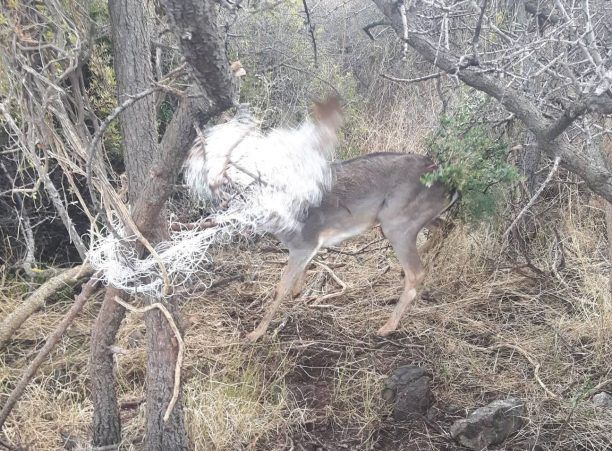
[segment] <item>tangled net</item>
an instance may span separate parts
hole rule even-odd
[[[140,293],[160,298],[178,292],[195,278],[209,286],[212,280],[212,266],[211,247],[229,244],[234,237],[268,233],[278,234],[299,231],[304,214],[310,207],[319,205],[325,192],[330,189],[333,176],[331,162],[336,145],[336,120],[309,120],[294,129],[276,129],[264,134],[250,114],[246,105],[242,105],[232,120],[199,133],[185,163],[185,179],[192,193],[206,203],[212,213],[207,219],[214,225],[204,228],[196,226],[185,231],[171,231],[169,239],[154,246],[156,255],[139,258],[133,245],[137,238],[128,236],[121,226],[114,227],[118,233],[95,237],[90,248],[89,258],[93,267],[101,271],[104,282],[133,294]],[[169,282],[172,288],[171,293],[164,289]],[[165,269],[165,276],[161,271],[160,261]]]

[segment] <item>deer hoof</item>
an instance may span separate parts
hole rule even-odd
[[[377,331],[377,335],[381,337],[384,337],[395,331],[396,327],[392,325],[386,324],[385,324]]]
[[[246,335],[246,341],[250,343],[254,343],[261,337],[262,333],[256,330],[255,330],[250,333]]]

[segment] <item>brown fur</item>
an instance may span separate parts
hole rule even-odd
[[[248,340],[255,341],[265,333],[283,298],[291,294],[296,295],[301,289],[305,269],[321,247],[338,244],[348,238],[361,233],[378,224],[391,244],[403,268],[405,276],[403,292],[387,323],[378,330],[379,335],[386,335],[395,330],[403,314],[416,295],[416,289],[423,277],[423,268],[417,252],[416,241],[419,231],[443,212],[450,204],[447,190],[439,183],[428,188],[420,182],[420,177],[432,168],[431,160],[419,155],[391,153],[377,153],[334,164],[335,179],[332,189],[324,198],[321,205],[308,211],[302,229],[298,232],[283,234],[277,236],[289,250],[289,259],[276,290],[275,297],[267,309],[262,320],[255,330],[248,335]],[[333,103],[325,106],[315,105],[315,111],[323,117],[335,108]]]

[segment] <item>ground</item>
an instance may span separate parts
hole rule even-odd
[[[314,263],[308,271],[307,288],[299,299],[285,301],[267,336],[253,346],[242,340],[261,317],[263,305],[270,297],[287,256],[267,237],[252,245],[238,244],[217,254],[213,287],[181,300],[187,348],[183,372],[188,430],[195,450],[449,450],[460,449],[448,433],[452,421],[493,400],[513,396],[525,400],[529,416],[526,426],[500,448],[510,450],[599,450],[612,449],[612,412],[594,407],[590,401],[594,388],[611,391],[609,358],[612,347],[612,303],[607,283],[610,268],[598,214],[583,215],[581,208],[562,217],[557,224],[565,238],[556,244],[548,235],[532,243],[532,267],[499,256],[505,251],[492,225],[474,231],[458,226],[443,243],[425,256],[427,274],[420,297],[403,320],[398,331],[383,340],[374,333],[385,321],[401,291],[401,267],[377,229],[317,257],[330,271]],[[87,307],[27,391],[4,428],[5,440],[40,450],[70,448],[87,442],[92,407],[89,399],[87,369],[90,329],[101,300],[96,298]],[[116,354],[125,449],[142,449],[144,422],[144,321],[139,314],[129,314],[121,330]],[[436,403],[426,417],[410,422],[394,421],[381,396],[383,381],[396,367],[406,364],[422,366],[431,374]],[[6,394],[67,307],[70,293],[64,293],[27,322],[0,358],[0,388]],[[22,284],[5,280],[0,293],[2,316],[18,302]],[[321,300],[316,298],[342,289],[330,272],[347,285],[344,294]],[[564,265],[555,264],[559,252],[564,255]]]

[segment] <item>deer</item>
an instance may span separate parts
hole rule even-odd
[[[427,156],[407,153],[378,152],[344,161],[324,163],[329,175],[321,178],[321,187],[293,220],[295,227],[274,227],[264,231],[273,234],[289,252],[288,259],[271,301],[266,307],[263,317],[253,331],[245,336],[248,341],[255,342],[264,335],[284,299],[290,295],[296,299],[302,291],[308,266],[321,249],[338,245],[379,225],[405,272],[403,290],[388,320],[376,333],[380,336],[386,336],[396,330],[402,317],[417,295],[417,290],[425,275],[423,266],[417,250],[417,237],[422,228],[436,226],[437,219],[454,204],[459,196],[439,181],[427,186],[421,182],[421,177],[436,167]],[[277,140],[263,136],[252,143],[258,147],[251,151],[248,139],[245,143],[216,145],[212,135],[208,143],[204,139],[199,146],[194,146],[191,156],[187,159],[188,177],[195,191],[202,190],[209,194],[219,189],[227,181],[225,176],[231,161],[229,154],[236,145],[242,145],[237,153],[244,155],[255,151],[254,158],[281,145]],[[322,102],[315,102],[312,111],[313,120],[292,131],[294,140],[282,141],[282,145],[305,146],[303,158],[329,157],[337,144],[337,133],[343,122],[343,116],[339,98],[332,97]],[[218,136],[222,138],[238,134],[248,120],[243,108]],[[218,169],[213,176],[205,171],[205,167]],[[251,176],[252,183],[258,182],[258,177]]]
[[[421,176],[433,170],[435,166],[428,157],[416,154],[385,152],[378,152],[331,164],[333,176],[331,189],[324,193],[320,205],[310,207],[305,213],[301,229],[278,233],[274,235],[289,252],[288,260],[275,291],[274,297],[265,310],[263,317],[255,329],[246,336],[247,341],[255,342],[265,334],[281,303],[288,296],[298,297],[302,291],[307,267],[321,249],[338,245],[379,225],[384,236],[390,243],[404,273],[403,291],[388,320],[376,333],[383,338],[396,330],[403,315],[416,297],[417,289],[425,276],[423,265],[417,250],[417,236],[425,226],[438,225],[435,221],[457,201],[459,195],[438,181],[427,187],[421,181]],[[342,114],[339,101],[332,99],[314,105],[313,112],[317,122],[336,130],[341,126]]]

